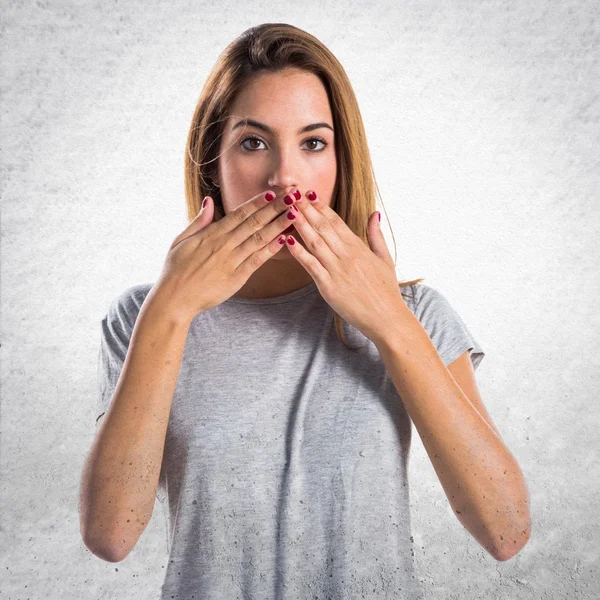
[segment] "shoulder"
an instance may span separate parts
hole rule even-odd
[[[421,282],[407,286],[400,286],[400,290],[407,305],[415,315],[419,317],[426,311],[430,313],[434,310],[442,308],[448,301],[443,294],[433,287]]]
[[[419,284],[409,285],[399,286],[400,291],[403,298],[406,304],[414,314],[416,310],[417,300],[417,288]]]
[[[411,285],[413,300],[409,306],[435,345],[445,364],[449,365],[466,350],[472,351],[470,355],[474,368],[478,366],[485,354],[481,346],[460,314],[461,310],[457,311],[446,295],[434,287],[421,283]]]
[[[131,322],[135,320],[146,297],[154,285],[153,283],[141,283],[129,287],[118,294],[110,303],[105,318],[109,320],[114,320]]]
[[[406,303],[422,325],[431,336],[443,336],[445,332],[450,333],[459,329],[464,329],[466,325],[445,294],[434,287],[421,282],[410,286],[410,299]]]
[[[453,315],[455,311],[452,306],[447,297],[437,289],[421,282],[401,289],[409,290],[411,301],[409,306],[411,309],[420,320],[435,316],[443,318],[446,315]]]

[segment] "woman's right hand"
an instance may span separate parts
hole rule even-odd
[[[255,271],[283,247],[278,240],[285,229],[294,222],[287,215],[298,210],[291,208],[301,196],[299,192],[267,201],[267,193],[263,192],[239,206],[216,223],[212,223],[214,212],[213,198],[207,197],[206,206],[173,242],[168,253],[159,278],[149,293],[152,302],[157,301],[163,309],[179,321],[190,322],[199,313],[219,305],[237,292]],[[285,204],[284,198],[293,200],[291,205]]]

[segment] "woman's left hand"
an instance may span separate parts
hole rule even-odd
[[[353,232],[333,209],[317,197],[316,201],[308,200],[310,192],[296,203],[295,220],[291,221],[306,244],[307,250],[294,238],[294,245],[288,242],[292,235],[285,236],[289,251],[312,277],[325,301],[346,321],[355,327],[376,344],[391,328],[406,317],[408,309],[401,294],[397,281],[393,259],[390,254],[380,227],[377,211],[370,216],[367,228],[370,248]]]

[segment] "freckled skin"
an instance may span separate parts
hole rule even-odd
[[[517,462],[498,436],[473,406],[441,359],[427,333],[413,315],[407,313],[404,325],[379,342],[378,349],[387,370],[421,438],[453,510],[461,523],[486,550],[499,561],[509,559],[527,543],[530,529],[529,496],[526,484]],[[408,345],[414,350],[409,354],[405,350]],[[508,539],[512,540],[511,545],[504,542]]]

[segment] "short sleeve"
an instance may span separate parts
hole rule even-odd
[[[147,283],[129,288],[123,292],[112,301],[106,314],[100,322],[100,340],[97,357],[97,379],[98,391],[96,413],[96,427],[107,410],[116,387],[126,358],[133,329],[143,301],[151,286]]]
[[[446,366],[450,364],[462,354],[465,350],[469,350],[473,367],[475,371],[486,354],[463,320],[444,295],[434,288],[419,282],[413,286],[415,293],[414,313],[426,331]]]

